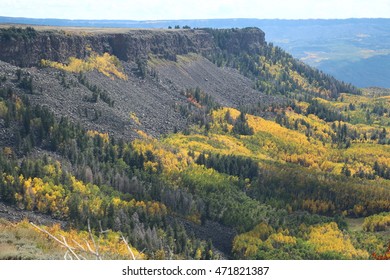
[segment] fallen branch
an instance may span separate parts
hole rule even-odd
[[[100,224],[101,233],[100,231],[99,236],[97,243],[90,227],[89,219],[88,222],[88,228],[89,236],[92,241],[92,247],[88,240],[84,239],[85,245],[81,245],[79,242],[72,238],[71,240],[74,246],[69,245],[65,237],[61,235],[62,241],[58,238],[45,229],[40,227],[36,225],[32,222],[30,222],[31,225],[40,231],[48,235],[52,239],[67,249],[64,255],[64,259],[67,260],[69,259],[72,260],[74,259],[81,260],[81,259],[86,260],[85,254],[89,254],[95,256],[99,260],[103,260],[99,252],[100,242],[100,235],[109,231],[103,231]],[[127,248],[132,259],[137,260],[130,246],[124,236],[121,233],[121,238]]]
[[[123,241],[127,247],[130,254],[133,260],[137,260],[136,259],[132,250],[127,241],[121,233],[121,237]]]
[[[59,243],[63,246],[78,260],[80,260],[79,256],[74,252],[74,248],[68,245],[64,237],[63,238],[64,241],[59,240],[59,239],[46,230],[38,226],[31,222],[30,223],[31,225],[40,231],[46,234],[54,240]]]

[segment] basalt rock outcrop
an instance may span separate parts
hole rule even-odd
[[[0,29],[0,60],[22,67],[38,66],[41,59],[45,59],[65,63],[69,57],[83,58],[87,56],[90,49],[98,53],[107,52],[116,56],[123,61],[133,61],[139,58],[146,58],[149,54],[166,59],[175,60],[176,55],[194,53],[209,55],[224,48],[228,53],[248,52],[257,51],[264,42],[264,32],[257,28],[219,30],[197,29],[163,30],[141,29],[107,30],[103,32],[96,32],[87,29],[79,30],[37,30],[32,28],[24,29],[15,28],[11,29]]]

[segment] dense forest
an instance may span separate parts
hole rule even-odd
[[[60,116],[44,104],[31,104],[29,96],[40,93],[32,77],[19,68],[10,76],[0,76],[0,117],[2,130],[12,131],[12,143],[2,142],[0,157],[0,201],[17,208],[44,214],[68,223],[66,228],[48,227],[49,232],[65,235],[76,240],[90,229],[97,239],[101,229],[108,229],[110,234],[103,237],[107,245],[107,258],[128,258],[118,241],[122,233],[139,258],[150,259],[352,259],[387,258],[390,228],[390,127],[389,96],[376,89],[361,90],[330,77],[297,61],[277,47],[267,43],[255,54],[240,53],[232,55],[224,52],[225,31],[207,30],[212,33],[221,50],[208,59],[220,67],[232,67],[253,80],[254,88],[260,92],[282,98],[285,102],[276,104],[244,104],[238,108],[222,107],[212,95],[199,88],[187,88],[180,93],[185,104],[176,104],[175,109],[188,120],[187,127],[159,138],[153,137],[138,128],[137,140],[118,138],[108,133],[87,128],[65,116]],[[91,98],[84,101],[95,105],[100,99],[110,107],[116,106],[107,91],[89,83],[84,73],[97,70],[106,79],[126,79],[126,69],[116,57],[92,52],[88,60],[73,59],[66,65],[44,60],[40,66],[74,76],[76,81],[91,91]],[[219,246],[216,236],[202,237],[194,228],[206,227],[211,223],[229,230],[234,236],[228,246]],[[140,83],[149,77],[156,79],[156,69],[151,69],[146,63]],[[1,221],[0,225],[7,232],[14,231]],[[27,231],[28,223],[21,222],[18,227]],[[134,113],[130,120],[141,123]],[[17,258],[11,254],[0,258]],[[268,117],[260,117],[265,110]],[[68,86],[64,79],[63,88]]]

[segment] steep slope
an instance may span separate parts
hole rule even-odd
[[[236,107],[245,102],[261,102],[268,103],[270,99],[251,89],[252,81],[244,78],[236,72],[228,69],[219,68],[201,56],[218,50],[210,33],[201,30],[179,31],[141,30],[119,31],[111,30],[96,33],[92,30],[38,31],[31,29],[11,29],[2,29],[0,44],[1,51],[0,59],[17,66],[27,66],[23,71],[6,63],[1,63],[1,75],[9,77],[7,83],[14,83],[13,88],[23,92],[18,85],[21,79],[32,79],[31,101],[35,104],[45,104],[56,111],[58,115],[66,115],[85,124],[89,128],[132,139],[137,135],[135,131],[140,129],[154,136],[171,132],[175,129],[183,130],[187,123],[186,118],[180,115],[177,109],[180,104],[186,104],[186,98],[179,93],[186,89],[198,86],[206,89],[208,93],[224,105]],[[126,79],[107,77],[96,71],[86,72],[82,76],[64,71],[56,71],[39,67],[42,60],[66,63],[70,57],[85,59],[92,53],[110,52],[121,60]],[[264,42],[264,33],[257,29],[240,32],[233,32],[230,40],[231,52],[236,52],[240,49],[250,51],[258,49]],[[155,61],[159,60],[171,65],[172,71],[168,71],[164,65],[147,68],[147,57],[153,57]],[[104,92],[107,98],[91,101],[94,91]],[[179,68],[184,71],[174,72],[178,64],[174,62],[181,53],[181,60],[188,60],[192,63],[181,63]],[[201,74],[196,83],[189,83],[188,78],[194,71]],[[245,93],[245,98],[234,93]]]
[[[253,88],[253,81],[243,76],[236,70],[228,67],[220,68],[205,58],[197,55],[191,55],[187,56],[179,56],[177,62],[173,62],[164,60],[153,59],[149,65],[156,68],[159,78],[168,82],[172,82],[173,85],[178,88],[200,88],[209,94],[222,106],[237,107],[247,104],[253,104],[262,103],[267,104],[281,102],[281,98],[276,96],[267,96],[258,91]]]
[[[80,82],[80,76],[50,69],[30,68],[24,68],[21,73],[23,79],[32,79],[34,93],[29,95],[30,101],[34,104],[44,104],[53,109],[58,116],[65,115],[76,121],[81,121],[88,128],[127,138],[134,138],[136,134],[135,130],[140,129],[151,135],[155,136],[172,132],[175,128],[181,130],[187,125],[187,119],[177,110],[180,104],[187,104],[187,99],[179,93],[186,89],[199,87],[203,88],[219,103],[225,106],[237,107],[245,103],[260,103],[268,104],[279,99],[264,95],[252,89],[252,81],[242,76],[232,69],[219,68],[201,56],[189,56],[190,63],[181,63],[179,68],[175,62],[168,61],[154,67],[158,74],[156,78],[150,76],[140,79],[137,71],[137,64],[122,62],[127,76],[127,80],[112,79],[96,72],[87,73],[81,76],[84,81]],[[10,86],[22,94],[27,91],[19,87],[16,74],[17,68],[6,63],[0,61],[0,75],[9,78],[3,86]],[[94,93],[94,88],[107,93],[111,106],[100,98],[96,102],[90,101]],[[135,114],[139,121],[136,121],[129,116]]]

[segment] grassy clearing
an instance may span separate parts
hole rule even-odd
[[[363,226],[364,218],[345,218],[345,220],[347,223],[349,230],[352,231],[356,232],[357,231],[363,231]]]
[[[43,259],[62,259],[64,254],[63,250],[55,243],[34,230],[27,221],[25,221],[15,224],[9,222],[3,219],[0,219],[0,260],[20,260]]]

